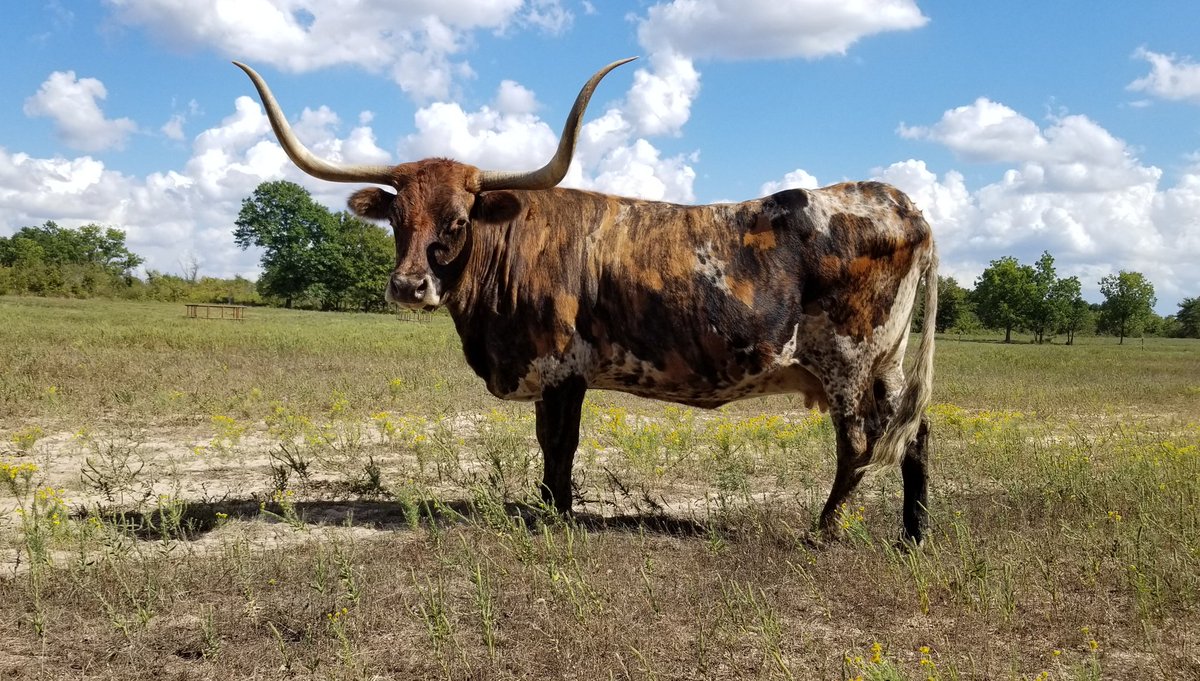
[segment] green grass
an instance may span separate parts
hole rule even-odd
[[[901,490],[895,473],[874,476],[842,514],[845,541],[815,550],[806,540],[832,478],[832,428],[787,397],[747,401],[708,413],[606,392],[589,394],[575,476],[581,512],[570,522],[520,511],[541,475],[530,406],[495,401],[465,366],[449,319],[419,325],[384,317],[248,309],[246,322],[184,320],[182,305],[3,298],[0,312],[0,643],[0,673],[17,678],[569,678],[1094,679],[1200,677],[1200,342],[1085,338],[1076,347],[940,339],[934,400],[930,540],[916,553],[896,550]]]

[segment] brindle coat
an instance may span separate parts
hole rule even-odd
[[[760,394],[800,393],[808,405],[829,410],[837,434],[837,473],[819,525],[832,533],[837,509],[869,468],[900,463],[904,485],[904,527],[907,538],[921,540],[926,494],[925,452],[928,427],[922,413],[929,402],[936,300],[936,255],[930,228],[910,199],[894,188],[877,182],[844,183],[816,190],[793,189],[744,203],[684,206],[561,188],[485,191],[479,168],[449,160],[429,159],[375,172],[395,193],[374,187],[355,192],[348,204],[357,215],[390,222],[396,234],[397,265],[387,291],[389,300],[412,307],[447,306],[461,338],[467,362],[497,398],[535,402],[537,438],[544,454],[543,499],[563,512],[571,510],[571,473],[584,394],[593,387],[708,408]],[[925,325],[914,369],[906,382],[902,364],[920,279],[927,281]]]

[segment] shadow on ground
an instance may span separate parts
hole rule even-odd
[[[500,516],[525,523],[531,530],[568,520],[554,512],[511,501],[486,509],[472,501],[460,499],[417,499],[406,504],[397,501],[364,499],[331,501],[319,500],[294,502],[288,510],[279,504],[251,498],[193,502],[149,510],[103,509],[96,513],[107,525],[120,528],[132,536],[146,540],[164,539],[195,540],[230,520],[294,523],[309,526],[333,526],[364,527],[387,531],[407,531],[431,522],[446,525],[458,523],[493,522]],[[674,517],[661,512],[633,512],[622,514],[604,515],[585,511],[572,514],[568,521],[590,531],[641,532],[669,536],[692,537],[709,535],[710,523],[688,518]]]

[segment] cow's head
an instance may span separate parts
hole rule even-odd
[[[396,266],[385,292],[387,300],[407,307],[431,309],[441,304],[446,293],[453,290],[471,252],[471,224],[502,222],[514,218],[520,207],[514,195],[500,190],[517,189],[533,190],[554,188],[567,173],[585,109],[595,87],[609,71],[633,59],[624,59],[608,65],[593,75],[581,90],[569,114],[555,155],[543,168],[530,172],[488,171],[447,159],[431,159],[391,166],[334,164],[314,156],[296,137],[264,80],[251,67],[234,62],[248,74],[258,91],[279,142],[293,162],[306,173],[326,181],[375,183],[392,189],[372,188],[359,190],[351,196],[347,204],[356,215],[372,219],[389,221],[394,231],[396,246]]]

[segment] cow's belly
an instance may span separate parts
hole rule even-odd
[[[703,408],[715,408],[740,399],[776,394],[797,394],[803,396],[807,407],[829,408],[823,387],[815,375],[798,364],[771,367],[757,372],[741,370],[722,372],[715,376],[707,376],[701,373],[681,370],[666,371],[647,364],[632,366],[627,365],[604,367],[591,377],[589,387],[616,391]]]

